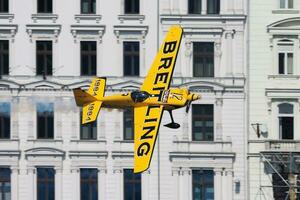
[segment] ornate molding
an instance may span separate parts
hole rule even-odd
[[[13,43],[14,42],[16,33],[18,28],[18,25],[14,24],[0,24],[0,38],[7,39],[11,39]]]
[[[102,38],[105,32],[105,25],[92,25],[81,24],[77,25],[71,25],[71,32],[73,36],[75,44],[78,40],[91,39],[98,40],[99,43],[102,43]]]
[[[148,32],[148,26],[139,26],[121,25],[117,25],[119,26],[114,26],[114,32],[117,38],[117,42],[120,43],[120,39],[121,40],[131,39],[142,40],[143,43],[145,43],[145,38]]]
[[[61,30],[61,25],[55,24],[27,24],[26,27],[27,32],[29,36],[31,42],[33,42],[33,38],[40,39],[54,39],[55,42],[59,41],[58,40],[58,35],[60,34]]]

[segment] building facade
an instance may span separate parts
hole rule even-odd
[[[242,199],[247,199],[247,161],[245,156],[247,151],[246,84],[246,18],[247,2],[242,0],[164,0],[156,1],[134,0],[107,1],[93,0],[60,1],[56,0],[34,0],[30,1],[0,0],[0,172],[0,199],[5,200],[82,200],[98,199],[117,200],[147,200]],[[133,119],[132,110],[101,109],[97,122],[86,126],[80,125],[80,108],[76,107],[73,97],[72,89],[79,87],[87,89],[93,76],[107,76],[106,95],[115,93],[135,90],[139,88],[151,65],[158,48],[169,28],[172,24],[180,24],[184,31],[182,42],[176,65],[172,86],[177,87],[185,87],[202,95],[202,99],[193,103],[188,113],[183,109],[173,111],[175,120],[182,127],[174,130],[161,126],[150,169],[139,175],[132,174],[133,162]],[[170,120],[168,115],[163,115],[162,124],[167,124]]]
[[[265,1],[251,0],[249,8],[249,97],[249,120],[248,129],[249,146],[248,155],[249,199],[300,199],[300,181],[299,171],[300,167],[299,162],[300,139],[299,128],[299,83],[298,79],[300,72],[300,48],[299,50],[300,22],[299,14],[300,6],[300,2],[295,0],[285,0]]]

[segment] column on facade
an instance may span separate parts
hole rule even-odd
[[[12,109],[12,113],[15,113],[11,116],[12,122],[12,128],[11,135],[11,139],[17,139],[19,138],[18,134],[19,132],[18,128],[19,130],[19,119],[18,112],[20,108],[19,103],[19,98],[17,97],[13,97],[12,102],[13,104]]]
[[[18,199],[19,189],[19,168],[17,166],[13,166],[12,168],[11,166],[11,192],[12,190],[11,195],[11,199],[14,200],[18,200],[19,198]]]
[[[218,39],[216,40],[214,45],[216,46],[214,47],[215,51],[214,57],[215,63],[215,76],[218,77],[222,77],[221,70],[222,66],[221,65],[221,58],[222,54],[221,47],[221,39]]]
[[[151,173],[149,169],[143,173],[142,176],[142,199],[145,200],[150,200],[150,179]]]
[[[180,200],[189,200],[190,198],[190,169],[188,168],[182,168],[181,171],[179,181],[180,179]]]
[[[299,66],[300,64],[300,60],[299,56],[295,56],[296,55],[300,55],[300,36],[299,34],[298,39],[295,40],[294,46],[294,62],[295,62],[294,66]],[[300,72],[299,68],[295,67],[294,68],[294,74],[295,74],[299,75],[300,73]]]
[[[229,76],[233,76],[233,47],[232,49],[233,43],[233,34],[234,34],[232,30],[229,30],[225,32],[226,43],[227,47],[227,55],[226,60],[227,58],[226,75]]]
[[[185,76],[190,77],[188,76],[192,76],[192,70],[191,70],[193,66],[192,65],[191,63],[192,59],[192,43],[189,38],[186,38],[185,47],[185,51],[184,56],[185,54],[185,58],[184,60],[186,61],[185,65],[185,69],[186,71],[182,73],[184,74],[185,72]],[[183,67],[182,68],[183,70]]]
[[[115,190],[114,199],[122,199],[122,194],[123,178],[123,171],[121,167],[115,167],[115,170],[114,168],[113,172],[115,176],[115,182],[116,186]]]
[[[221,0],[220,3],[220,15],[227,14],[228,2],[228,0]]]
[[[74,185],[74,190],[71,191],[73,191],[72,196],[72,200],[79,200],[80,194],[80,176],[79,169],[77,168],[73,168],[71,169],[72,179],[74,181],[72,181]]]
[[[207,0],[206,2],[205,0],[201,2],[201,10],[202,8],[201,13],[203,15],[207,14]]]
[[[220,200],[224,199],[221,197],[223,197],[222,192],[222,169],[220,168],[215,168],[214,171],[215,176],[214,177],[214,186],[215,196],[215,200]]]
[[[27,172],[27,180],[28,186],[27,184],[28,190],[27,196],[28,194],[28,199],[35,200],[36,198],[36,185],[37,187],[36,181],[35,168],[33,167],[28,167]]]
[[[223,136],[222,131],[222,113],[223,99],[221,97],[217,97],[216,100],[215,104],[216,108],[216,113],[215,117],[216,125],[216,134],[215,139],[219,141],[222,141],[223,137],[221,136]]]
[[[99,199],[106,199],[106,176],[107,170],[104,168],[99,168],[98,171],[98,195]]]
[[[62,192],[63,194],[62,187],[62,178],[63,180],[62,173],[62,168],[60,167],[55,167],[55,199],[58,200],[62,200]]]
[[[172,175],[173,191],[174,191],[173,194],[173,200],[179,200],[180,196],[180,172],[179,168],[173,168],[172,171]]]
[[[114,129],[115,133],[114,139],[117,140],[121,140],[121,132],[122,134],[120,123],[121,123],[120,120],[120,113],[122,116],[122,113],[118,110],[115,109],[112,111],[114,116],[115,116],[115,123],[114,121],[115,125],[114,124],[115,131]]]
[[[232,199],[233,195],[233,173],[232,169],[226,169],[225,172],[225,176],[222,181],[223,189],[223,197],[226,197],[226,199]]]

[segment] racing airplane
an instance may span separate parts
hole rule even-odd
[[[134,173],[141,173],[149,168],[158,132],[164,110],[170,113],[171,122],[164,126],[175,129],[181,126],[173,120],[172,110],[186,106],[186,112],[188,112],[191,102],[200,99],[200,95],[190,92],[185,88],[170,88],[170,85],[176,60],[180,45],[183,31],[180,26],[172,26],[168,32],[162,45],[140,89],[139,90],[121,94],[116,94],[109,96],[104,95],[106,83],[106,78],[97,77],[93,79],[91,85],[87,91],[77,88],[73,90],[77,106],[82,107],[82,124],[90,123],[96,120],[101,107],[108,108],[126,109],[131,107],[134,111]]]

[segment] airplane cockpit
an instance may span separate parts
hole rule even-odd
[[[150,94],[148,92],[144,91],[133,91],[132,93],[131,91],[131,96],[132,100],[136,103],[140,103],[146,100],[146,99],[150,97]]]

